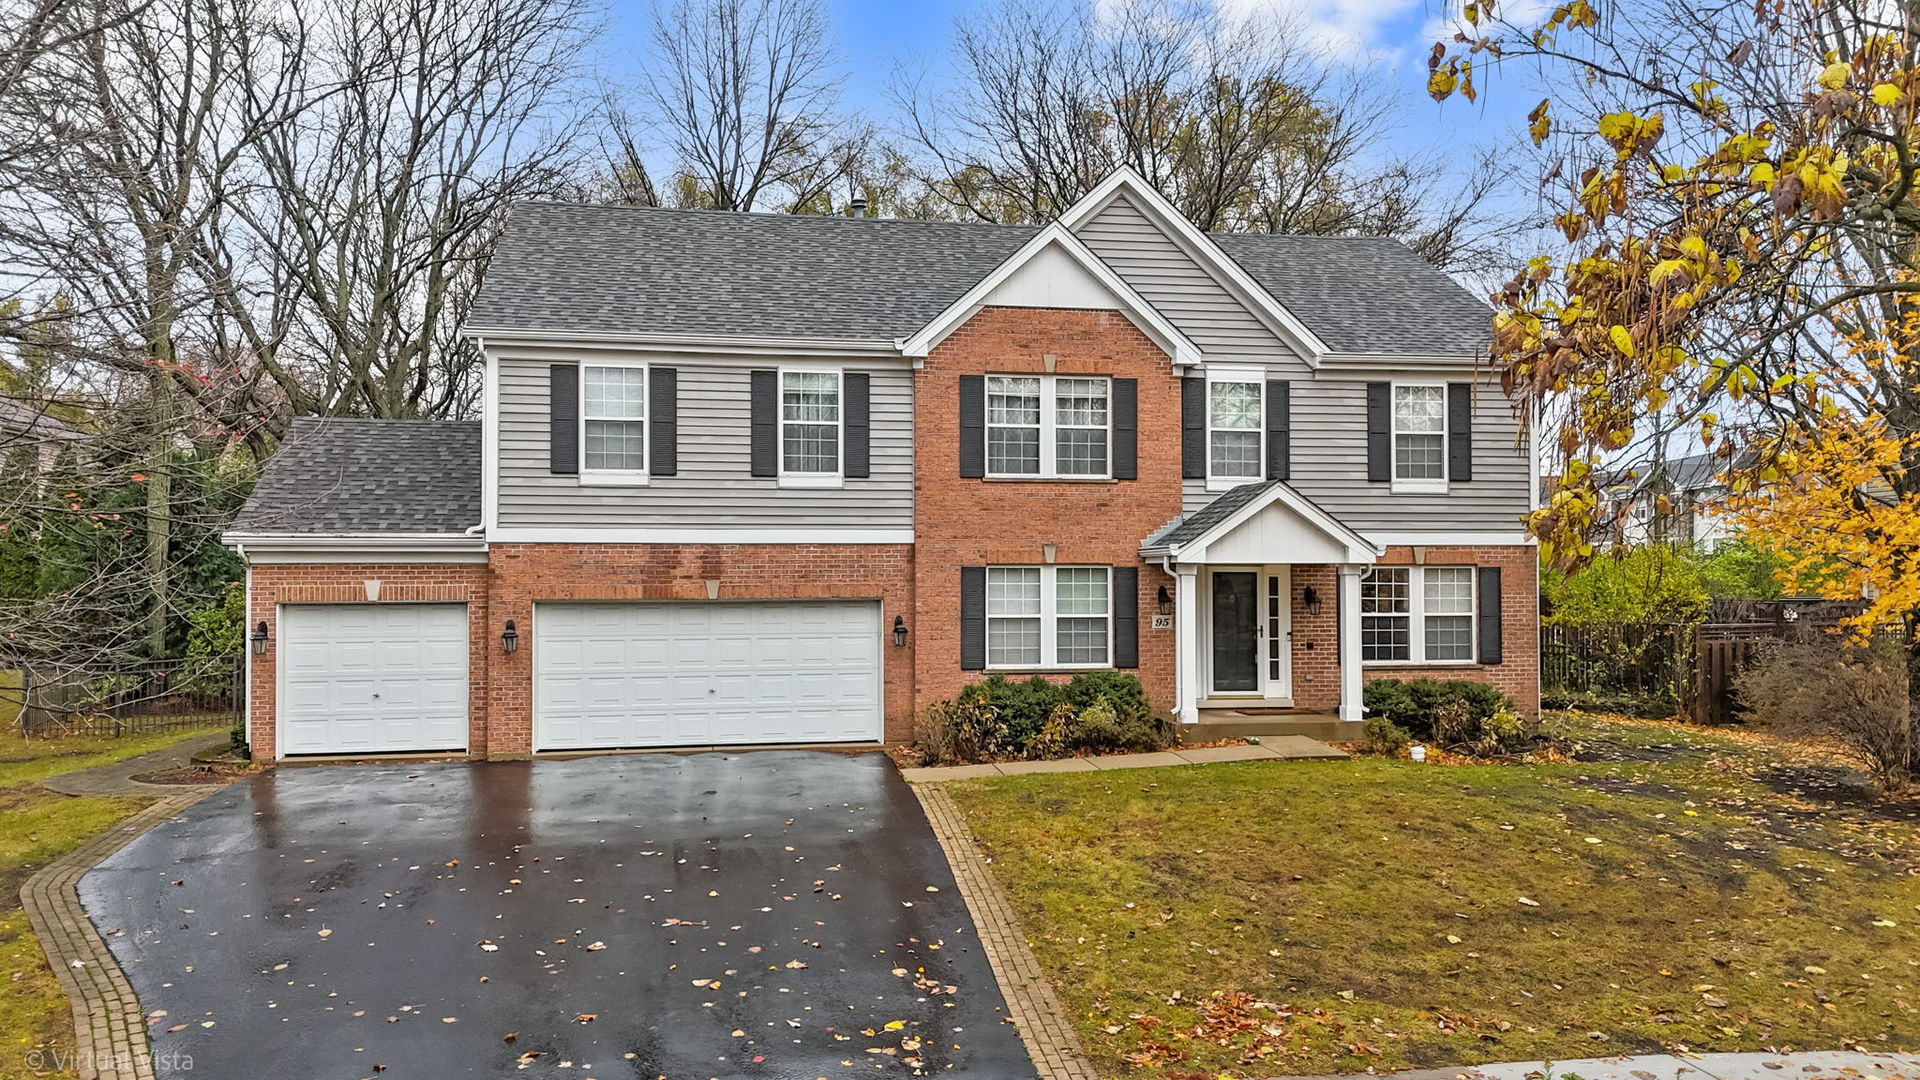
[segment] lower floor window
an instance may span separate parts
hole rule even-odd
[[[1111,619],[1111,571],[1109,567],[1017,566],[988,568],[986,606],[987,658],[988,667],[1104,667],[1110,663]]]
[[[1360,605],[1362,660],[1368,662],[1425,662],[1470,661],[1474,659],[1474,569],[1470,567],[1373,567],[1362,576]]]

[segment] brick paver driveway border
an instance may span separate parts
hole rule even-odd
[[[156,1075],[149,1045],[146,1019],[130,984],[80,903],[76,885],[89,870],[149,829],[206,797],[214,788],[197,788],[163,799],[139,811],[34,873],[21,889],[21,900],[31,928],[41,943],[56,978],[66,992],[72,1008],[77,1044],[74,1061],[60,1063],[84,1080],[154,1080]]]
[[[914,783],[913,789],[950,864],[957,885],[973,917],[976,931],[1021,1037],[1043,1080],[1098,1080],[1098,1072],[1092,1067],[1056,996],[1031,951],[1002,890],[994,880],[958,808],[940,783]]]

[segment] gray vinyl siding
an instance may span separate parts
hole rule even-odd
[[[578,477],[550,474],[548,453],[548,362],[504,359],[499,362],[499,526],[505,528],[580,528],[911,527],[913,518],[912,371],[902,368],[876,368],[850,360],[843,369],[870,373],[871,477],[847,479],[839,489],[781,488],[775,479],[750,476],[749,371],[779,366],[776,362],[697,362],[676,358],[651,361],[678,370],[678,473],[672,477],[653,477],[646,487],[582,486]]]
[[[1307,364],[1175,242],[1170,239],[1125,196],[1118,197],[1082,225],[1077,236],[1136,291],[1193,341],[1209,361],[1267,363],[1280,369],[1279,378],[1307,372]]]
[[[1292,378],[1291,486],[1349,526],[1364,533],[1374,531],[1519,531],[1519,518],[1531,508],[1529,454],[1517,443],[1518,421],[1497,385],[1483,377],[1476,381],[1473,423],[1473,481],[1451,483],[1446,493],[1394,494],[1389,484],[1366,482],[1365,386],[1370,381],[1464,382],[1467,373],[1378,372],[1359,374],[1320,372],[1317,377]],[[1183,489],[1183,513],[1191,514],[1218,496],[1200,480],[1186,480]]]

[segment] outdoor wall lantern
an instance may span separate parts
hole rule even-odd
[[[1305,610],[1310,614],[1319,615],[1322,609],[1322,601],[1316,589],[1310,585],[1302,590],[1302,603]]]
[[[511,655],[517,651],[519,644],[519,636],[514,619],[510,619],[506,621],[504,630],[501,636],[501,640],[504,652]]]
[[[258,657],[266,653],[269,640],[268,624],[263,620],[258,622],[250,637],[252,653]]]
[[[1162,585],[1157,588],[1157,613],[1164,616],[1173,614],[1173,600],[1166,587]]]
[[[903,647],[907,641],[908,631],[902,615],[896,615],[892,627],[892,642],[897,647]]]

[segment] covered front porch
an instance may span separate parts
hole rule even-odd
[[[1184,725],[1205,725],[1188,739],[1287,733],[1323,738],[1349,736],[1362,717],[1361,577],[1383,551],[1279,480],[1236,487],[1142,545],[1142,556],[1174,577],[1176,717]]]

